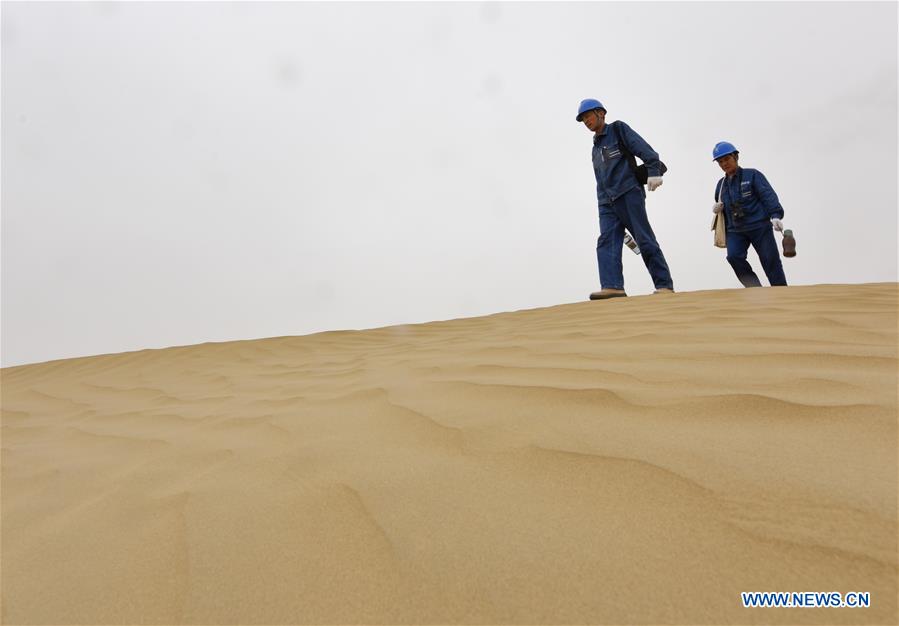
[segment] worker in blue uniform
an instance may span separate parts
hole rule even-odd
[[[758,170],[738,166],[739,152],[732,143],[721,141],[713,147],[713,157],[725,174],[716,184],[713,212],[725,215],[727,258],[739,281],[746,287],[761,287],[761,282],[746,259],[750,244],[756,251],[771,286],[786,286],[787,283],[774,234],[774,230],[782,232],[784,211],[776,194],[764,175]]]
[[[646,186],[649,191],[655,191],[662,183],[663,166],[658,155],[646,141],[623,121],[605,122],[606,109],[597,99],[585,99],[579,104],[576,121],[583,123],[594,136],[592,154],[598,200],[600,233],[596,248],[601,290],[590,294],[590,299],[598,300],[625,296],[622,257],[625,229],[631,233],[642,252],[643,259],[655,286],[655,293],[673,292],[673,283],[668,265],[648,219],[645,206],[646,194],[636,171],[643,168]],[[634,155],[643,161],[643,165],[637,168]]]

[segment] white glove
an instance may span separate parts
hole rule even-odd
[[[653,191],[663,184],[663,180],[661,176],[652,176],[647,178],[647,187],[649,191]]]
[[[784,230],[782,221],[778,218],[771,218],[771,222],[773,226],[775,231],[781,232]]]
[[[717,202],[713,204],[713,214],[717,214],[722,212],[724,209],[724,203],[721,202]]]

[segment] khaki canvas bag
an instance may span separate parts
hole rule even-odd
[[[723,211],[719,213],[716,213],[713,217],[711,228],[714,232],[714,246],[721,248],[726,248],[726,229]],[[726,177],[721,179],[721,186],[716,195],[716,202],[720,202],[720,197],[723,191],[723,187]]]

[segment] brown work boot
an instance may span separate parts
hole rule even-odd
[[[589,297],[592,300],[601,300],[619,297],[625,297],[627,296],[626,292],[622,289],[603,288],[601,291],[591,293]]]

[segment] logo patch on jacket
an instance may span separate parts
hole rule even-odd
[[[617,145],[602,148],[603,161],[615,159],[621,157],[621,153],[620,149]]]

